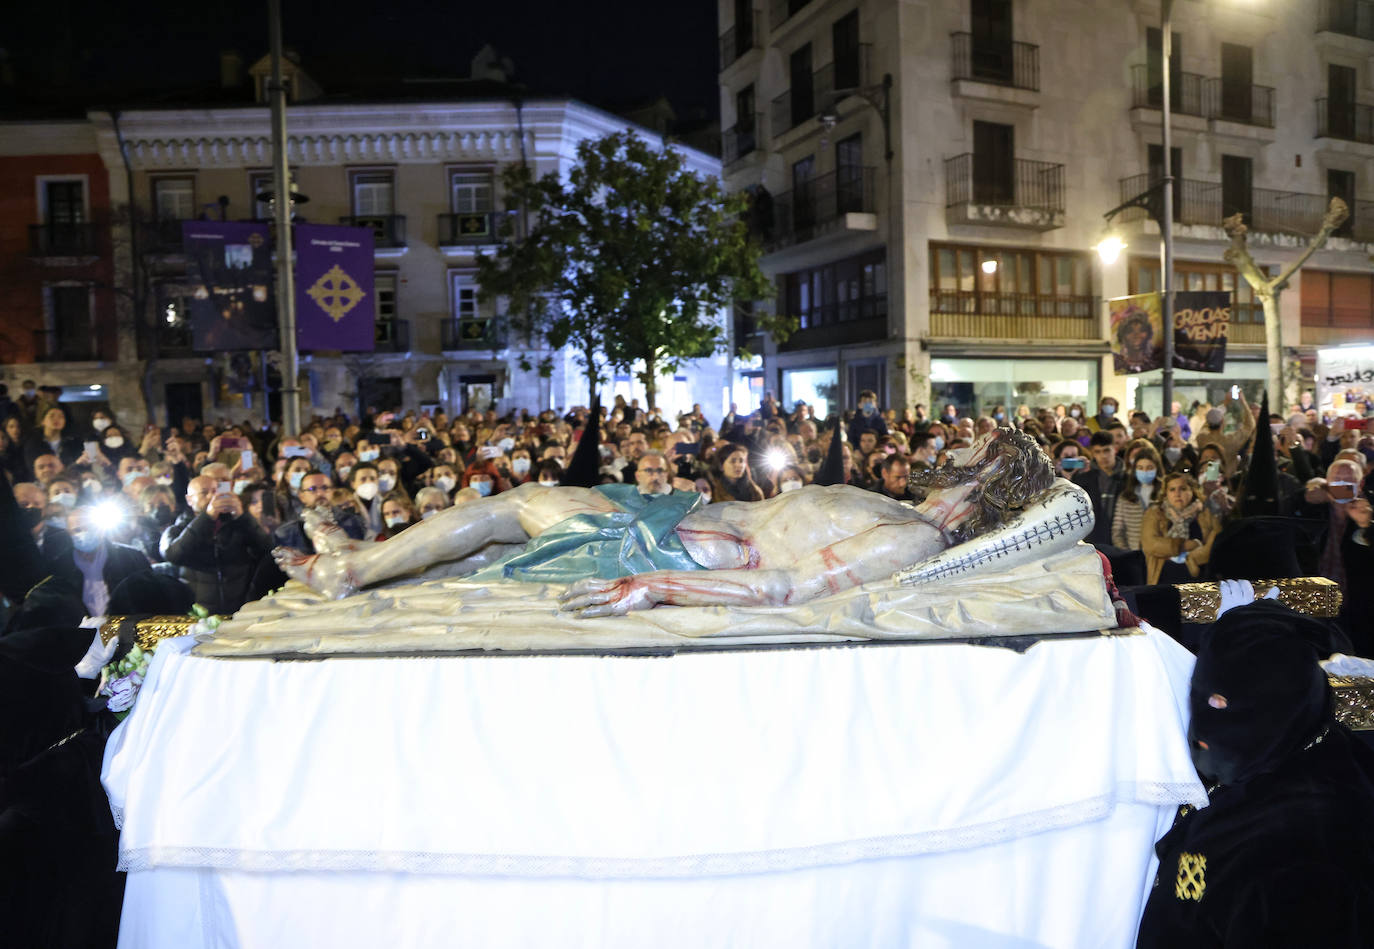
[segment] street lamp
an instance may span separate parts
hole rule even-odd
[[[1096,248],[1100,258],[1105,265],[1113,265],[1127,245],[1117,233],[1109,231],[1098,244]]]

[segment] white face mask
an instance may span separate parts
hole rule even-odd
[[[377,496],[379,489],[379,482],[364,482],[355,488],[355,494],[361,499],[365,501],[371,501]]]
[[[707,504],[712,503],[712,495],[708,493],[704,492],[700,492],[701,499],[703,504]]]
[[[158,485],[171,485],[174,479],[170,476],[158,476],[155,480]]]
[[[75,494],[68,492],[63,492],[53,496],[51,500],[64,506],[69,509],[75,506],[77,499]]]
[[[340,478],[346,481],[352,469],[352,466],[345,465],[337,467],[337,471]]]
[[[408,518],[403,515],[394,515],[385,519],[387,527],[393,529],[404,526],[408,524]]]
[[[787,492],[797,490],[803,487],[803,482],[796,480],[789,480],[781,482],[779,488],[781,492]]]
[[[111,420],[107,418],[98,418],[93,420],[92,425],[97,432],[102,432],[112,424]]]
[[[105,446],[112,449],[118,449],[124,445],[124,439],[119,436],[112,436],[104,440]]]
[[[447,494],[451,492],[456,484],[456,478],[448,475],[442,475],[434,479],[434,485]]]
[[[85,481],[82,486],[87,493],[94,495],[102,494],[104,490],[104,484],[98,481]]]
[[[396,477],[388,473],[379,474],[378,483],[378,488],[383,493],[389,492],[395,488],[396,484]]]
[[[559,486],[560,482],[555,480],[548,481],[542,480],[538,482],[540,486],[548,487],[552,487]]]
[[[136,479],[147,476],[147,472],[135,469],[125,473],[121,480],[124,486],[128,486]]]
[[[427,520],[439,514],[439,510],[430,509],[422,512],[421,517],[422,520]]]
[[[529,471],[531,463],[530,459],[523,457],[512,458],[511,464],[512,470],[515,474],[524,476]]]
[[[375,450],[364,450],[359,452],[358,455],[359,460],[365,462],[374,462],[379,456],[379,451]]]

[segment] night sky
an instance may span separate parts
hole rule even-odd
[[[284,43],[298,50],[308,73],[314,63],[327,90],[329,75],[466,78],[471,56],[487,42],[515,61],[517,77],[533,95],[570,95],[602,105],[628,104],[666,95],[680,117],[717,114],[716,7],[710,0],[658,3],[635,0],[520,0],[477,3],[458,0],[390,0],[323,2],[283,0]],[[236,48],[248,65],[268,51],[267,0],[230,3],[219,0],[142,0],[112,3],[89,0],[45,0],[14,5],[8,38],[0,40],[8,50],[21,93],[58,97],[151,91],[213,83],[217,78],[219,50]]]

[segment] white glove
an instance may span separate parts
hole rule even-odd
[[[1231,609],[1251,604],[1256,600],[1254,585],[1249,580],[1224,580],[1219,582],[1220,600],[1216,616],[1218,618]],[[1262,599],[1274,600],[1278,598],[1279,593],[1278,586],[1270,588]]]
[[[83,679],[98,679],[102,669],[112,658],[118,645],[118,638],[112,638],[108,644],[102,642],[98,628],[91,644],[86,653],[75,667],[76,674]]]

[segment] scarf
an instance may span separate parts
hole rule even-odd
[[[1338,583],[1344,593],[1346,589],[1346,578],[1341,551],[1345,528],[1346,516],[1344,506],[1333,502],[1328,502],[1328,527],[1324,545],[1319,560],[1319,571],[1321,575]]]
[[[1166,535],[1171,538],[1188,540],[1189,536],[1189,529],[1192,522],[1200,513],[1202,506],[1201,501],[1195,500],[1183,510],[1176,509],[1166,501],[1161,506],[1170,523]]]

